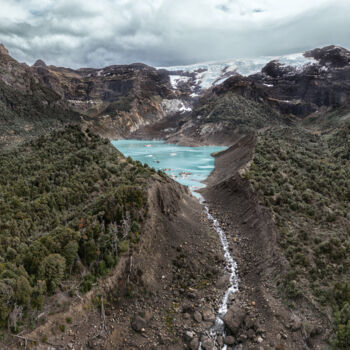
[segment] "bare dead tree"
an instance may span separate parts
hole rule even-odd
[[[105,312],[104,303],[104,299],[105,298],[101,297],[101,315],[102,325],[102,329],[106,331],[107,329],[106,330],[105,317]]]
[[[111,232],[112,236],[112,245],[115,256],[117,256],[118,250],[118,227],[116,222],[114,222],[110,224],[110,228],[109,228]]]
[[[131,219],[130,217],[130,213],[131,212],[127,211],[124,218],[123,219],[122,226],[123,234],[123,238],[124,240],[129,233],[131,228],[131,222],[130,224]]]
[[[34,343],[39,343],[39,342],[47,344],[57,349],[65,349],[60,345],[54,344],[47,341],[38,340],[29,338],[25,336],[19,335],[21,334],[15,335],[16,334],[12,334],[10,335],[21,340],[24,342],[24,349],[26,350],[27,348],[28,342]]]
[[[12,328],[17,329],[17,322],[21,320],[22,320],[23,314],[23,307],[21,306],[19,306],[15,303],[14,307],[12,311],[9,315],[8,320],[8,329]]]
[[[133,257],[134,256],[130,255],[129,262],[129,270],[127,278],[127,284],[129,284],[130,280],[130,276],[132,271],[133,261]]]

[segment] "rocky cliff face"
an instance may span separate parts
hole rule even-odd
[[[78,123],[103,136],[110,137],[126,137],[141,126],[156,122],[165,116],[186,112],[188,108],[181,99],[181,94],[172,90],[168,73],[143,64],[115,65],[100,69],[89,68],[74,70],[67,68],[48,66],[42,60],[38,60],[32,67],[20,63],[11,57],[6,49],[1,45],[0,50],[0,107],[2,131],[0,135],[2,144],[9,144],[20,141],[28,137],[59,127],[68,123]]]
[[[88,116],[83,122],[94,131],[105,136],[114,137],[123,137],[136,130],[142,125],[146,125],[164,117],[167,113],[162,104],[163,100],[173,99],[176,97],[170,86],[169,78],[165,71],[159,70],[143,64],[119,65],[110,66],[102,69],[92,69],[88,68],[76,70],[45,65],[43,61],[37,61],[31,68],[35,75],[41,83],[54,91],[75,111]]]

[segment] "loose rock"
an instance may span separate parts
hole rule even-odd
[[[142,329],[145,329],[147,326],[146,320],[144,319],[140,316],[136,316],[133,321],[132,320],[131,327],[137,332],[142,332]]]
[[[227,345],[234,345],[235,343],[235,338],[232,336],[226,336],[224,340],[224,343]]]
[[[204,321],[210,322],[214,322],[216,318],[214,313],[212,309],[208,307],[206,307],[202,312],[203,317]]]
[[[194,337],[190,343],[190,349],[193,350],[198,350],[199,344],[199,339],[196,337],[195,339]]]
[[[194,320],[199,323],[202,321],[202,316],[200,312],[199,311],[195,311],[193,315]]]

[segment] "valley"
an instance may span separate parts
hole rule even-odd
[[[350,344],[349,283],[350,179],[350,52],[336,45],[278,59],[264,58],[255,62],[247,60],[157,69],[143,64],[117,65],[100,69],[86,68],[76,70],[46,65],[42,60],[30,67],[13,60],[5,48],[0,49],[0,166],[0,301],[1,349],[189,349],[193,350],[272,349],[347,349]]]

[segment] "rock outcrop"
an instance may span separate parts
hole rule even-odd
[[[340,67],[344,67],[350,64],[350,52],[344,48],[337,46],[332,45],[322,48],[317,48],[313,50],[307,51],[305,54],[306,57],[312,57],[317,60],[318,60],[321,65],[326,66]]]
[[[9,53],[8,51],[3,44],[0,43],[0,54],[4,55],[8,55]]]

